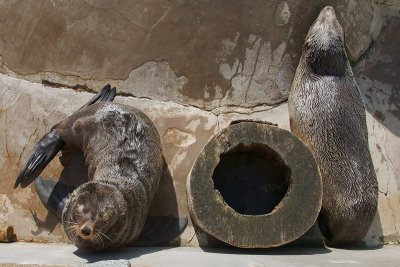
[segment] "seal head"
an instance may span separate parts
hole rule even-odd
[[[117,190],[115,186],[103,183],[95,182],[89,182],[77,188],[71,195],[62,214],[62,221],[64,229],[68,237],[78,248],[95,250],[118,246],[125,230],[126,225],[130,225],[127,215],[127,209],[128,205],[122,194]]]
[[[336,17],[334,9],[329,6],[323,9],[316,20],[311,27],[307,35],[303,48],[303,56],[311,72],[317,75],[341,75],[345,74],[347,62],[347,59],[343,42],[343,30]]]

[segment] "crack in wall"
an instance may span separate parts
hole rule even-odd
[[[138,99],[144,99],[157,102],[164,103],[173,103],[185,107],[189,107],[212,113],[217,116],[221,114],[226,114],[235,113],[239,114],[248,115],[255,112],[265,111],[273,109],[277,107],[281,104],[286,102],[287,99],[281,101],[273,105],[265,103],[255,104],[250,107],[244,107],[237,105],[228,105],[217,107],[212,108],[202,107],[198,105],[194,104],[184,103],[178,103],[171,101],[164,101],[153,99],[150,97],[142,96],[138,96],[132,93],[118,91],[116,95],[122,97],[132,97]],[[89,88],[87,85],[77,84],[73,86],[66,84],[59,83],[53,82],[46,80],[42,80],[42,84],[56,89],[58,88],[69,89],[80,92],[97,93],[95,90]],[[232,109],[236,109],[233,112]]]
[[[397,218],[396,213],[394,209],[391,204],[390,198],[388,198],[388,205],[392,212],[393,220],[393,224],[394,228],[398,235],[399,232],[397,228]]]
[[[54,82],[44,79],[43,78],[41,83],[45,86],[47,86],[55,88],[67,88],[80,91],[79,90],[92,93],[96,93],[96,92],[85,85],[79,84],[72,86],[65,84]]]
[[[157,20],[155,24],[153,24],[151,28],[147,33],[144,41],[142,45],[141,50],[142,51],[144,50],[147,44],[149,39],[150,39],[152,32],[162,20],[164,20],[166,16],[167,16],[170,11],[172,7],[173,6],[169,6],[162,16]]]
[[[385,128],[381,125],[379,124],[384,133],[384,138],[383,143],[385,148],[386,154],[386,162],[385,164],[389,170],[390,166],[394,172],[395,170],[393,163],[390,158],[390,157],[387,153],[387,132]],[[393,218],[393,222],[394,228],[397,233],[399,233],[398,229],[397,228],[397,219],[396,212],[393,207],[391,202],[392,198],[388,197],[387,196],[388,204],[388,205],[392,212]],[[387,180],[387,187],[388,193],[389,191],[389,186],[390,180],[391,180],[395,181],[397,188],[398,191],[399,189],[399,185],[395,175],[395,177],[393,177],[392,172],[389,172],[389,176]],[[389,166],[388,167],[388,162],[391,165]],[[390,195],[389,193],[387,194]]]
[[[28,80],[32,82],[40,82],[45,85],[58,88],[68,88],[80,91],[84,91],[93,93],[97,90],[90,89],[103,81],[106,83],[113,83],[122,84],[128,82],[130,74],[144,65],[148,63],[157,63],[166,62],[169,68],[175,76],[177,81],[187,76],[178,74],[174,68],[169,64],[169,60],[167,59],[148,60],[130,69],[129,74],[125,79],[114,79],[110,78],[98,79],[94,79],[84,75],[69,73],[64,73],[49,71],[41,71],[29,73],[22,73],[11,70],[6,63],[0,59],[0,61],[3,65],[3,73],[12,77]],[[187,106],[195,107],[205,111],[212,111],[215,107],[215,100],[196,103],[196,99],[192,99],[190,96],[186,96],[181,90],[177,90],[177,95],[165,102],[177,103]],[[259,45],[256,56],[252,72],[245,92],[244,103],[246,103],[251,85],[260,60],[259,57],[262,46],[262,39],[258,37],[257,41]],[[268,103],[268,99],[263,103],[257,104],[259,103],[250,104],[244,107],[241,103],[231,105],[240,108],[248,108],[251,110],[243,113],[248,114],[254,112],[250,109],[261,106],[266,106],[265,110],[270,106],[277,104],[275,103]],[[243,72],[244,65],[238,62],[235,74],[231,77],[230,82],[239,75],[239,69],[241,66]],[[155,99],[159,101],[157,96],[138,96],[132,94],[133,97],[148,99]],[[182,95],[188,97],[188,101],[182,100]],[[221,101],[229,91],[229,89],[225,91]],[[230,108],[230,104],[221,106]],[[181,94],[181,99],[178,98]],[[283,102],[287,100],[284,98]],[[126,95],[120,94],[122,96]]]
[[[371,42],[364,52],[360,55],[358,59],[354,61],[350,61],[350,58],[349,60],[351,64],[352,69],[353,68],[361,62],[367,58],[371,55],[373,51],[376,46],[377,42],[373,40]]]
[[[388,149],[386,145],[387,145],[387,132],[385,128],[381,125],[380,126],[384,133],[384,138],[383,143],[385,147],[386,155],[386,160],[389,164],[390,166],[386,163],[387,168],[389,169],[391,167],[392,171],[393,169],[394,174],[396,169],[390,157],[387,152]],[[394,178],[391,174],[390,177],[391,175],[390,179],[392,179],[396,182],[397,190],[400,190],[398,180],[397,182],[396,175]]]
[[[378,190],[378,192],[384,194],[386,196],[388,196],[388,192],[387,191],[385,192],[381,190]]]
[[[396,212],[391,202],[394,199],[390,197],[390,184],[393,179],[397,185],[397,190],[399,190],[398,186],[397,177],[395,174],[393,178],[393,174],[392,171],[394,172],[395,171],[394,166],[387,152],[387,132],[385,128],[379,122],[374,119],[374,121],[372,127],[372,133],[371,135],[377,140],[379,140],[376,134],[375,135],[376,128],[377,130],[376,125],[379,129],[379,131],[383,132],[383,139],[382,143],[385,150],[377,148],[381,155],[385,157],[385,162],[384,166],[385,166],[388,172],[388,176],[386,179],[386,191],[381,191],[383,190],[378,189],[378,192],[384,195],[387,201],[387,206],[390,210],[391,212],[391,216],[394,230],[398,235],[399,233],[397,226],[397,219]]]
[[[190,244],[193,240],[196,235],[196,230],[195,233],[193,235],[187,243]]]
[[[11,157],[9,152],[8,143],[8,129],[9,127],[7,121],[7,112],[4,112],[5,127],[4,132],[5,130],[5,147],[7,155],[7,156],[10,160],[11,162]]]
[[[252,73],[250,77],[248,85],[245,91],[245,102],[247,102],[248,92],[250,88],[254,75],[257,69],[258,59],[259,61],[259,56],[262,46],[262,39],[258,37],[259,45],[256,56]]]

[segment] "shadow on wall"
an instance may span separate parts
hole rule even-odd
[[[82,152],[78,149],[63,147],[61,156],[59,159],[63,169],[60,174],[58,181],[63,182],[64,184],[76,187],[88,181],[88,170],[85,164],[85,159]],[[48,230],[51,234],[60,222],[60,221],[52,212],[48,211],[46,217],[44,221],[42,221],[37,217],[35,213],[31,211],[36,224],[38,228],[36,231],[31,232],[33,235],[38,236],[45,230]]]
[[[379,210],[378,209],[375,216],[371,226],[369,230],[364,239],[364,245],[359,247],[362,249],[376,249],[382,247],[383,245],[384,240],[382,226]]]
[[[63,169],[59,177],[58,181],[62,182],[67,185],[70,185],[76,187],[88,181],[88,171],[85,165],[85,160],[82,151],[72,148],[66,147],[62,149],[62,154],[59,159]],[[42,221],[37,217],[35,213],[31,211],[36,224],[38,228],[36,231],[32,231],[31,233],[36,236],[38,236],[45,230],[47,230],[52,233],[60,221],[52,212],[48,212],[44,221]],[[31,186],[33,187],[33,183]]]
[[[400,45],[400,38],[395,37],[400,31],[400,17],[393,17],[388,20],[387,26],[383,28],[376,42],[364,57],[353,68],[355,77],[360,88],[367,111],[377,119],[392,133],[397,136],[400,136]]]
[[[151,216],[166,216],[171,215],[176,218],[179,218],[178,209],[177,198],[172,177],[164,158],[163,169],[163,174],[160,180],[159,186],[153,199],[148,215]],[[178,246],[180,245],[180,236],[170,243],[171,245]],[[173,230],[175,231],[180,228],[178,224],[177,224],[173,226]],[[132,245],[135,246],[135,244]]]

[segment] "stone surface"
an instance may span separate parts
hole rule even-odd
[[[2,130],[0,136],[0,171],[2,175],[0,181],[0,187],[4,204],[0,214],[3,221],[15,226],[15,230],[20,240],[47,241],[67,241],[55,217],[44,209],[32,186],[23,189],[13,190],[13,184],[18,172],[31,152],[34,145],[44,133],[50,130],[51,126],[72,113],[93,96],[89,93],[83,92],[76,92],[70,89],[62,89],[46,87],[42,85],[0,75],[0,125]],[[156,194],[150,215],[163,215],[188,216],[186,196],[186,180],[194,161],[202,148],[213,135],[233,120],[245,118],[266,119],[276,123],[288,126],[287,118],[276,114],[282,112],[286,112],[286,105],[270,110],[258,111],[251,115],[241,114],[221,114],[217,116],[212,113],[189,107],[185,107],[177,104],[125,97],[117,97],[114,101],[134,106],[145,112],[155,123],[160,134],[163,145],[164,155],[168,168],[161,181],[159,193]],[[56,158],[45,170],[43,176],[56,178],[60,176],[61,166]],[[190,224],[187,230],[182,237],[182,244],[197,245],[197,240],[193,239],[194,231]],[[274,115],[269,118],[269,111]],[[18,120],[13,119],[18,116]]]
[[[100,261],[92,263],[85,264],[79,265],[82,267],[120,267],[130,267],[131,265],[129,261],[125,260],[106,260],[104,261]]]
[[[392,17],[383,29],[377,41],[366,55],[354,68],[354,73],[363,96],[367,111],[367,116],[368,128],[370,135],[370,148],[379,184],[379,197],[378,208],[379,216],[376,216],[374,224],[370,231],[369,238],[375,239],[379,236],[384,237],[380,240],[388,243],[395,242],[399,242],[400,218],[400,145],[400,71],[399,67],[400,63],[400,38],[394,38],[400,30],[400,17]]]
[[[0,266],[12,266],[24,264],[33,264],[43,266],[77,266],[87,263],[102,262],[122,259],[130,262],[131,266],[146,267],[185,267],[224,266],[241,267],[245,266],[252,267],[280,267],[307,266],[311,267],[330,266],[363,266],[368,267],[383,266],[388,267],[397,266],[400,261],[400,246],[385,246],[381,248],[365,250],[348,250],[328,248],[287,248],[248,250],[238,249],[226,249],[183,247],[175,248],[159,247],[137,248],[126,248],[111,252],[93,253],[86,253],[78,251],[73,245],[55,244],[12,243],[14,244],[0,244]]]
[[[32,1],[15,0],[0,2],[0,52],[2,72],[33,81],[84,89],[100,88],[105,82],[111,82],[125,93],[139,97],[190,105],[209,110],[218,107],[274,105],[286,100],[300,55],[304,38],[311,24],[324,6],[333,5],[344,28],[349,56],[352,61],[357,61],[376,39],[385,20],[385,11],[382,5],[376,5],[373,0],[364,1],[350,0],[330,1],[280,0],[208,1],[193,0],[132,1],[122,0],[107,2],[96,0],[74,1]]]
[[[91,94],[67,89],[52,88],[0,75],[0,119],[1,131],[0,153],[3,159],[0,163],[1,180],[0,187],[7,208],[2,208],[2,219],[15,226],[15,230],[20,240],[47,241],[67,241],[54,217],[44,209],[32,187],[16,190],[12,188],[16,176],[36,141],[53,125],[91,98]],[[162,138],[165,159],[168,165],[169,174],[164,175],[160,192],[156,197],[150,214],[187,216],[186,181],[192,166],[200,151],[210,138],[221,129],[227,127],[231,121],[245,119],[263,120],[279,124],[283,128],[289,129],[287,106],[283,105],[269,110],[257,111],[250,114],[226,113],[217,115],[194,108],[168,103],[125,97],[117,97],[115,101],[140,108],[154,120]],[[398,174],[395,166],[399,166],[398,154],[392,154],[400,148],[397,136],[390,134],[382,124],[368,114],[371,149],[381,189],[379,204],[379,213],[366,241],[370,244],[376,244],[384,240],[389,242],[399,240],[398,226],[399,222],[396,218],[399,214],[397,202],[399,198]],[[207,240],[202,241],[190,223],[181,239],[181,245],[198,245],[198,237],[204,246],[208,244]],[[45,171],[44,177],[59,177],[61,165],[56,159]]]
[[[398,0],[375,0],[375,3],[383,5],[398,7],[400,7],[400,1]]]
[[[345,31],[348,54],[354,63],[354,73],[363,95],[367,110],[370,148],[378,178],[380,191],[378,213],[365,241],[370,245],[384,242],[395,243],[400,241],[400,141],[399,67],[400,49],[398,34],[400,30],[399,8],[378,4],[374,0],[304,1],[287,0],[255,1],[186,1],[180,0],[139,2],[135,1],[29,1],[0,1],[0,91],[0,224],[13,225],[19,239],[41,242],[67,241],[55,217],[44,209],[32,187],[13,191],[14,180],[35,143],[53,125],[73,112],[93,96],[86,91],[98,90],[108,81],[124,93],[114,101],[140,108],[154,121],[162,138],[165,159],[168,166],[164,174],[159,192],[156,196],[150,214],[187,216],[186,180],[200,151],[212,136],[235,120],[254,119],[276,123],[283,129],[290,130],[286,103],[278,104],[284,101],[290,87],[306,32],[322,7],[329,4],[334,6]],[[190,223],[181,238],[181,245],[208,245],[211,240]],[[45,171],[43,176],[58,178],[62,167],[56,158]]]

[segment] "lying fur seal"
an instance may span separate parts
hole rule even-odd
[[[186,226],[187,220],[182,220],[178,232],[171,236],[171,232],[154,234],[155,230],[152,224],[167,231],[166,227],[159,220],[153,219],[147,221],[151,223],[144,228],[149,207],[158,186],[162,171],[163,162],[160,138],[156,128],[149,118],[142,112],[134,108],[119,104],[111,103],[115,96],[115,89],[107,85],[90,101],[76,112],[56,125],[39,141],[25,166],[21,171],[15,182],[15,186],[27,187],[35,178],[37,192],[40,198],[47,208],[57,214],[61,219],[64,230],[68,237],[78,248],[94,250],[113,248],[130,244],[142,236],[141,245],[150,245],[165,241],[165,233],[171,240],[181,233]],[[82,180],[77,188],[60,182],[56,184],[50,180],[36,179],[40,173],[61,149],[70,153],[75,149],[83,152],[88,172],[88,181]],[[163,217],[164,223],[174,224],[173,220]],[[141,233],[143,228],[151,234]],[[150,235],[154,240],[146,240]]]
[[[295,76],[289,97],[289,105],[290,123],[292,131],[309,146],[315,157],[321,172],[323,183],[323,201],[319,221],[320,228],[330,245],[349,245],[359,242],[368,231],[377,209],[378,189],[377,180],[369,150],[365,111],[361,96],[345,52],[343,32],[332,7],[325,7],[309,30],[303,48],[303,52]]]

